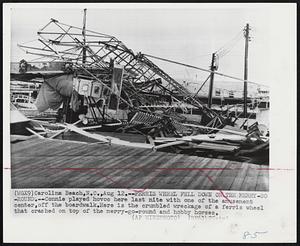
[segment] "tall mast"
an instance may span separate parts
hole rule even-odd
[[[212,59],[211,66],[210,68],[212,72],[211,72],[210,77],[209,93],[208,98],[208,108],[211,108],[212,102],[212,98],[213,86],[214,78],[214,74],[213,70],[214,71],[216,70],[215,61],[216,55],[214,52],[212,55]]]
[[[244,28],[245,45],[245,49],[244,66],[244,112],[244,118],[247,118],[247,89],[248,71],[248,44],[250,39],[249,37],[249,33],[250,27],[249,29],[249,25],[247,22],[245,29]]]
[[[83,36],[83,51],[82,49],[83,54],[82,61],[84,65],[86,61],[86,46],[85,48],[86,42],[86,35],[85,37],[86,33],[86,10],[88,9],[84,9],[83,24],[82,34]]]

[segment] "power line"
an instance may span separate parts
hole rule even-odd
[[[262,83],[259,83],[247,80],[242,79],[234,76],[228,75],[207,69],[202,68],[191,65],[178,62],[163,58],[162,58],[155,56],[147,54],[142,54],[145,56],[147,56],[156,59],[161,60],[167,62],[173,63],[179,65],[185,66],[191,68],[199,70],[206,72],[213,73],[217,75],[229,78],[240,81],[245,82],[246,80],[246,82],[259,85],[263,85],[268,87],[269,86]]]
[[[238,32],[236,36],[220,48],[214,53],[219,53],[220,51],[225,49],[226,46],[230,46],[234,41],[235,43],[235,40],[240,38],[241,37],[242,37],[243,30],[242,30]]]
[[[219,58],[221,58],[228,54],[239,42],[243,37],[242,35],[239,35],[243,32],[241,31],[240,31],[238,36],[235,36],[237,37],[231,40],[233,41],[231,41],[226,45],[222,47],[224,48],[220,48],[217,52],[217,56],[218,54]]]

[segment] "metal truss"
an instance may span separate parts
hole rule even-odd
[[[216,127],[223,125],[223,118],[200,102],[197,98],[178,82],[151,61],[151,60],[141,53],[135,53],[122,42],[113,36],[77,27],[62,23],[52,18],[50,22],[37,32],[38,38],[37,44],[29,46],[24,44],[18,46],[25,50],[27,54],[37,55],[51,61],[61,61],[72,64],[77,73],[99,81],[109,90],[111,90],[110,85],[112,70],[112,64],[115,63],[122,65],[125,71],[123,79],[123,84],[120,103],[131,108],[135,108],[134,101],[140,105],[151,104],[151,95],[164,97],[165,95],[198,108],[207,116],[210,121],[209,126]]]

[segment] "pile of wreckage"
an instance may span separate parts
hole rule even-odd
[[[267,130],[256,123],[246,130],[234,125],[235,120],[231,115],[227,117],[216,112],[202,103],[196,95],[190,92],[183,86],[151,61],[147,56],[140,53],[135,53],[115,37],[82,28],[76,27],[52,19],[49,23],[38,32],[38,38],[35,45],[18,45],[28,54],[36,55],[47,61],[38,63],[22,61],[11,69],[11,80],[41,83],[41,87],[35,102],[38,111],[43,112],[50,108],[57,111],[57,117],[55,122],[26,118],[24,127],[27,133],[40,138],[57,138],[72,132],[102,143],[125,145],[140,148],[150,148],[154,150],[254,162],[258,157],[263,157],[262,163],[268,163],[269,139]],[[138,142],[126,140],[126,135],[134,134],[140,137]],[[15,140],[26,138],[20,136],[15,134]],[[15,126],[17,121],[11,123],[13,130]],[[113,131],[113,136],[106,134]]]

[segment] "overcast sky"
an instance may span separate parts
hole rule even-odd
[[[87,6],[87,29],[97,31],[115,36],[135,52],[141,52],[205,68],[209,67],[212,54],[231,40],[249,23],[252,29],[250,33],[252,40],[249,45],[249,80],[269,84],[271,72],[268,65],[271,61],[270,49],[272,42],[269,30],[274,29],[274,23],[271,23],[270,12],[272,8],[267,5],[241,5],[229,4],[224,6],[220,4],[210,5],[197,4],[175,5],[141,5],[137,8],[133,5],[106,5],[98,4],[93,6],[89,5],[81,6],[70,4],[61,8],[58,3],[49,8],[34,7],[28,8],[20,7],[11,9],[11,35],[12,39],[11,54],[11,61],[19,61],[24,58],[28,60],[32,59],[17,47],[17,43],[23,43],[37,38],[36,32],[53,18],[67,24],[82,27],[83,8]],[[219,72],[243,78],[244,40],[241,34],[240,39],[228,54],[219,60]],[[204,80],[208,75],[207,73],[169,64],[153,59],[153,61],[173,76],[177,78],[185,78],[189,80]],[[228,80],[217,75],[216,80]]]

